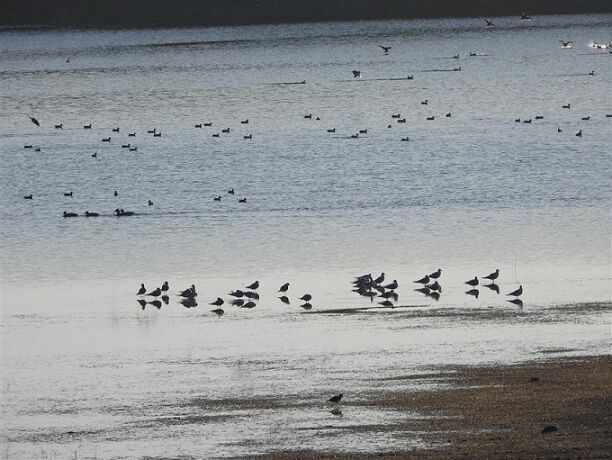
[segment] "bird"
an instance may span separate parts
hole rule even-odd
[[[231,302],[232,305],[240,307],[246,302],[242,299],[233,299]]]
[[[92,125],[91,123],[87,125],[85,125],[84,124],[83,129],[92,129]]]
[[[430,277],[427,275],[420,279],[415,281],[415,283],[417,283],[425,285],[429,283],[430,281]]]
[[[212,199],[215,201],[221,201],[221,196],[217,196]]]
[[[33,199],[33,195],[31,194],[29,195],[24,196],[24,199],[28,200],[32,200]]]
[[[249,302],[244,303],[241,308],[246,308],[251,309],[255,307],[256,307],[256,303],[252,301],[247,301]]]
[[[384,281],[385,275],[385,274],[383,271],[380,276],[375,279],[374,282],[376,284],[380,284]]]
[[[561,44],[561,48],[568,49],[572,48],[572,46],[571,46],[573,42],[571,41],[567,41],[559,40],[562,45]]]
[[[341,399],[343,398],[343,394],[341,392],[340,394],[333,396],[327,400],[330,402],[334,404],[336,404],[340,403]]]
[[[199,124],[195,124],[194,127],[197,128],[202,128],[202,124],[201,123]]]
[[[120,132],[120,128],[118,127],[114,128],[112,128],[112,132]]]
[[[580,137],[582,137],[583,132],[581,128],[578,133],[575,134],[575,136]]]
[[[428,99],[421,101],[421,105],[428,105]]]
[[[384,52],[384,54],[388,54],[389,50],[390,52],[391,46],[387,46],[379,45],[379,46]]]
[[[146,289],[144,283],[141,283],[140,288],[137,293],[138,296],[142,296],[145,295],[146,291]]]
[[[243,120],[241,120],[241,124],[248,124],[249,122],[249,120],[247,119]]]
[[[284,295],[282,296],[280,296],[279,299],[282,302],[286,304],[290,304],[290,301],[288,297]]]
[[[566,109],[570,109],[571,108],[571,104],[567,103],[569,104],[563,105],[562,104],[562,108]]]
[[[92,157],[93,158],[97,158],[98,156],[97,152],[95,152],[91,155]]]
[[[211,304],[210,305],[220,306],[224,304],[224,300],[222,298],[218,297],[217,298],[214,302],[209,303]]]
[[[442,271],[439,267],[436,271],[428,275],[430,279],[439,279],[441,275]]]
[[[247,198],[245,197],[242,198],[237,201],[240,203],[245,203],[247,202]]]
[[[531,20],[533,19],[524,12],[522,12],[521,15],[520,19],[523,20]]]
[[[388,300],[384,300],[384,301],[378,303],[381,305],[387,307],[393,307],[394,305],[392,301]]]
[[[64,218],[77,217],[78,217],[78,215],[77,213],[69,212],[64,211],[63,216]]]
[[[165,281],[162,286],[161,289],[161,290],[164,294],[168,292],[169,290],[169,286],[168,281]]]
[[[71,197],[73,196],[73,192],[72,191],[70,192],[64,192],[64,196],[67,197]]]
[[[188,288],[184,290],[179,293],[179,296],[187,298],[192,298],[196,296],[197,296],[195,285],[192,284],[191,287]]]
[[[136,132],[132,132],[134,133],[128,133],[128,137],[136,137]]]
[[[234,195],[235,193],[234,188],[232,188],[228,190],[227,193],[230,194]]]
[[[245,293],[244,291],[244,296],[250,299],[257,299],[257,301],[260,297],[258,293],[256,292],[250,291],[246,291]]]
[[[520,285],[518,289],[507,294],[507,296],[511,296],[518,297],[522,295],[523,291],[522,285]]]
[[[170,300],[168,295],[162,295],[162,298],[161,296],[162,301],[165,305],[169,305],[169,300]]]
[[[63,124],[58,124],[60,125],[54,125],[54,128],[57,129],[63,129]]]
[[[219,316],[222,316],[224,314],[224,310],[222,308],[219,308],[212,310],[212,312]]]
[[[161,290],[159,287],[154,290],[146,294],[148,296],[159,297],[161,294]]]
[[[479,281],[476,275],[475,278],[465,282],[465,284],[472,286],[477,286],[479,283]]]
[[[383,287],[386,289],[393,290],[397,289],[398,285],[397,280],[393,280],[393,282],[388,284]]]
[[[259,285],[260,285],[258,280],[257,280],[251,284],[247,286],[245,286],[249,289],[254,290],[258,289]]]
[[[362,74],[361,76],[361,71],[357,70],[352,70],[353,76],[355,78],[361,78]]]
[[[432,291],[442,292],[442,288],[438,281],[434,281],[436,282],[427,285],[426,287],[428,288]]]
[[[148,206],[153,206],[153,204],[154,204],[152,200],[148,200]]]
[[[290,284],[291,283],[287,282],[281,286],[278,291],[279,292],[287,292]]]
[[[113,194],[115,197],[119,195],[117,191],[115,190]]]
[[[33,117],[29,117],[32,123],[38,127],[40,127],[40,123],[37,119]]]
[[[468,291],[466,291],[466,294],[474,296],[477,299],[479,295],[479,290],[477,289],[472,289]]]
[[[327,129],[327,132],[330,133],[335,133],[336,131],[336,129],[334,128],[330,129]]]
[[[251,140],[252,138],[252,134],[247,135],[243,136],[244,139]]]
[[[147,303],[146,300],[142,299],[137,299],[137,301],[140,305],[143,311],[145,308]]]
[[[489,27],[493,27],[494,25],[494,23],[490,20],[488,18],[484,18],[485,23],[487,28]]]
[[[89,212],[91,211],[86,210],[84,214],[87,217],[99,217],[99,213],[93,212]]]
[[[234,297],[239,298],[240,298],[244,296],[244,292],[240,290],[236,290],[231,292],[228,294]]]
[[[307,293],[298,299],[305,301],[305,302],[309,302],[312,298],[312,295]]]
[[[499,269],[496,269],[495,272],[493,272],[488,275],[483,278],[486,279],[493,281],[496,280],[499,276]]]

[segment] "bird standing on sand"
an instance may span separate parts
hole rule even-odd
[[[439,267],[438,270],[435,272],[430,274],[429,277],[429,278],[434,279],[438,279],[441,275],[442,271]]]
[[[380,276],[375,279],[374,282],[376,284],[380,284],[384,281],[385,277],[385,273],[383,271]]]
[[[415,281],[415,283],[417,283],[425,285],[429,283],[430,281],[430,277],[427,275],[420,279]]]
[[[510,292],[512,293],[507,294],[507,296],[511,296],[518,297],[522,295],[523,291],[522,285],[521,284],[517,290]]]
[[[290,284],[291,283],[287,282],[281,286],[278,292],[287,292]]]
[[[146,291],[146,289],[144,283],[141,283],[141,286],[137,293],[138,296],[142,296],[145,295]]]
[[[327,400],[330,402],[334,404],[336,404],[340,403],[342,398],[343,398],[343,394],[341,392],[340,394],[333,396]]]
[[[191,287],[186,289],[179,293],[179,296],[187,298],[192,298],[196,296],[197,296],[195,285],[192,284]]]
[[[483,278],[486,279],[493,281],[496,280],[499,276],[499,269],[496,269],[496,271],[491,273],[488,275]]]

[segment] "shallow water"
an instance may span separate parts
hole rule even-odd
[[[417,433],[397,437],[372,429],[357,433],[341,427],[381,425],[412,414],[382,413],[357,404],[387,377],[417,373],[441,365],[512,362],[535,358],[552,349],[553,355],[609,353],[609,308],[558,309],[557,304],[611,301],[610,192],[611,55],[585,46],[590,41],[608,42],[612,16],[552,16],[521,24],[510,18],[493,19],[499,27],[486,31],[477,19],[363,22],[194,29],[103,31],[3,31],[1,43],[2,342],[4,458],[87,456],[139,458],[174,455],[218,457],[255,454],[277,448],[383,450],[422,445]],[[349,281],[358,274],[383,272],[400,283],[398,308],[317,315],[300,308],[296,297],[311,292],[313,311],[378,306],[351,292]],[[259,278],[261,300],[253,311],[226,306],[223,318],[209,313],[208,302]],[[170,305],[141,307],[133,296],[141,281],[152,289],[167,279],[171,286]],[[443,297],[437,302],[414,291],[414,280],[442,266]],[[482,288],[478,300],[466,295],[465,280],[486,274],[499,267],[501,294]],[[182,308],[174,294],[194,282],[199,289],[198,308]],[[324,399],[342,390],[348,397],[341,417],[330,414]],[[504,295],[523,284],[523,310],[507,302]],[[100,211],[99,218],[62,219],[62,211]],[[291,282],[289,307],[276,299],[276,290],[286,280]],[[130,219],[113,217],[116,206],[139,213]],[[574,40],[574,49],[560,49],[558,39]],[[407,120],[403,125],[390,117],[399,111]],[[138,153],[120,147],[129,142],[138,146]],[[41,153],[22,148],[25,143],[41,147]],[[214,126],[196,130],[194,124],[208,121]],[[362,70],[363,79],[352,79],[352,69]],[[355,140],[349,137],[362,128],[369,131]],[[29,122],[29,115],[42,121],[39,129]],[[386,57],[377,44],[393,46]],[[518,118],[533,118],[532,124],[514,123]],[[163,137],[145,134],[156,127]],[[212,138],[226,126],[232,132]],[[391,80],[413,74],[415,80]]]

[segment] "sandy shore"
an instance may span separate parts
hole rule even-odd
[[[271,459],[318,458],[396,458],[405,457],[426,459],[449,458],[612,458],[612,356],[580,357],[545,361],[509,366],[472,368],[464,367],[446,368],[437,373],[418,378],[449,383],[450,387],[441,390],[384,392],[373,394],[365,400],[356,404],[422,414],[422,418],[407,418],[395,424],[386,425],[384,430],[402,436],[416,433],[430,447],[419,449],[409,448],[405,451],[385,452],[376,454],[300,451],[271,453],[260,458]],[[405,379],[414,383],[414,376]]]

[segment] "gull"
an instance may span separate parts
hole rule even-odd
[[[227,193],[230,194],[234,195],[235,193],[234,188],[232,188],[228,190]]]
[[[57,129],[63,129],[63,124],[58,124],[60,125],[54,125],[54,128]]]
[[[305,301],[305,302],[309,302],[312,298],[313,297],[309,294],[307,293],[298,299]]]
[[[571,41],[567,41],[559,40],[562,45],[561,44],[561,48],[568,49],[572,48],[572,46],[571,46],[573,42]]]
[[[169,286],[168,281],[165,281],[162,286],[161,289],[161,290],[164,294],[168,292],[169,288]]]
[[[85,125],[84,124],[83,129],[92,129],[92,125],[91,123],[87,125]]]
[[[472,286],[477,286],[479,283],[479,281],[476,275],[475,278],[471,280],[465,282],[465,284]]]
[[[237,201],[240,203],[245,203],[247,202],[247,198],[245,197],[242,198]]]
[[[434,279],[438,279],[441,275],[442,271],[439,267],[438,270],[436,272],[429,274],[429,278]]]
[[[519,288],[514,291],[510,292],[512,293],[507,294],[507,296],[513,296],[518,297],[522,295],[523,291],[522,285],[520,285]]]
[[[33,199],[33,195],[32,194],[24,196],[24,199],[31,200]]]
[[[379,46],[384,52],[384,54],[388,54],[389,50],[390,52],[391,46],[387,46],[379,45]]]
[[[330,402],[334,404],[336,404],[340,403],[342,398],[343,398],[343,394],[341,392],[340,394],[333,396],[327,400]]]
[[[197,296],[195,285],[192,284],[191,287],[188,288],[184,290],[179,293],[179,296],[187,298],[192,298],[196,296]]]
[[[385,290],[386,289],[394,290],[397,289],[398,285],[397,280],[393,280],[393,282],[384,286]]]
[[[138,290],[137,294],[138,296],[142,296],[145,295],[146,291],[146,289],[144,283],[141,283],[140,289]]]
[[[159,287],[149,293],[145,294],[148,296],[159,297],[161,295],[161,291]]]
[[[566,109],[570,109],[571,108],[571,104],[567,103],[569,104],[563,105],[562,104],[562,108]]]
[[[361,71],[357,70],[352,70],[353,76],[355,78],[361,78]]]
[[[427,275],[420,279],[415,281],[415,283],[417,283],[425,285],[429,283],[430,281],[430,277]]]
[[[486,279],[493,281],[496,280],[499,276],[499,269],[496,269],[495,272],[493,272],[488,275],[483,278]]]
[[[64,192],[64,196],[67,197],[71,197],[73,196],[73,192],[72,191],[70,192]]]
[[[259,285],[259,281],[256,281],[251,284],[247,286],[245,286],[249,289],[255,290],[258,289]]]
[[[287,292],[290,284],[288,281],[287,283],[283,284],[278,291],[279,292]]]

